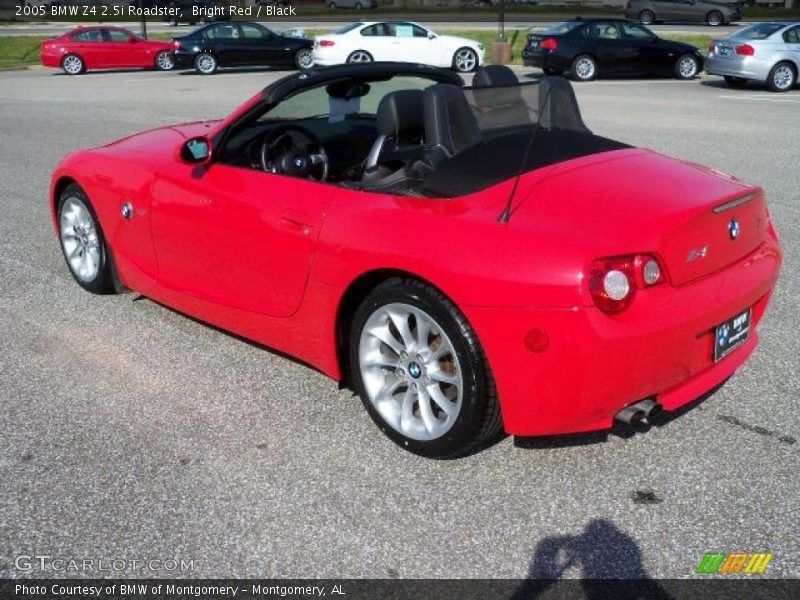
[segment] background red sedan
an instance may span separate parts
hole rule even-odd
[[[57,38],[44,40],[41,47],[41,64],[47,67],[62,68],[67,75],[78,75],[89,69],[139,68],[155,68],[161,70],[172,70],[175,65],[171,54],[172,46],[167,42],[146,40],[123,28],[122,27],[80,27]]]

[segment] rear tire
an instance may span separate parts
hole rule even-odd
[[[59,197],[57,209],[59,238],[63,254],[69,270],[76,282],[87,291],[97,294],[109,294],[115,292],[110,255],[101,226],[90,200],[79,185],[72,183],[67,186]]]
[[[708,13],[706,17],[706,21],[709,26],[715,27],[724,24],[724,18],[721,12],[715,10]]]
[[[210,75],[216,72],[218,68],[218,63],[217,59],[213,54],[207,53],[201,53],[196,56],[194,62],[194,66],[197,73],[203,75]]]
[[[739,88],[745,87],[746,83],[747,83],[747,79],[739,77],[731,76],[724,76],[724,79],[727,84],[732,87]]]
[[[303,48],[296,53],[294,62],[298,70],[307,70],[312,68],[314,64],[313,55],[312,51],[307,48]]]
[[[346,62],[350,64],[355,63],[366,63],[373,62],[373,58],[371,54],[363,50],[356,50],[349,55]]]
[[[584,82],[594,80],[598,75],[598,69],[596,61],[594,58],[588,55],[580,55],[574,59],[570,70],[572,75],[575,80]]]
[[[768,76],[766,83],[769,90],[775,92],[786,92],[792,90],[797,82],[797,71],[791,63],[785,61],[777,64],[772,68]]]
[[[690,80],[695,78],[701,67],[697,58],[691,54],[684,54],[677,59],[674,68],[674,73],[676,78],[682,80]]]
[[[650,10],[642,10],[639,15],[639,20],[642,24],[647,25],[651,25],[655,23],[655,14]]]
[[[394,278],[379,284],[358,307],[351,323],[349,334],[350,365],[356,390],[375,424],[398,445],[416,454],[431,458],[451,458],[463,455],[496,439],[502,430],[499,406],[492,375],[475,332],[456,305],[435,288],[414,279]]]
[[[78,54],[68,54],[63,57],[61,65],[64,72],[68,75],[79,75],[84,73],[86,69],[83,59]]]
[[[155,61],[155,65],[157,70],[166,71],[173,70],[175,67],[175,63],[171,53],[168,51],[160,51],[156,56]]]

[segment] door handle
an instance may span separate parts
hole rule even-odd
[[[313,227],[307,223],[304,217],[293,213],[285,213],[279,218],[278,223],[281,228],[294,232],[299,233],[307,237],[310,236],[313,231]]]

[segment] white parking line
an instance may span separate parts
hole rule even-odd
[[[721,95],[717,98],[723,99],[746,100],[761,101],[779,103],[787,103],[800,104],[800,98],[775,98],[752,94],[747,95]]]

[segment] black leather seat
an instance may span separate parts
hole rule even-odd
[[[449,158],[481,142],[483,138],[475,114],[464,93],[459,87],[451,84],[437,84],[424,90],[423,95],[424,127],[426,153],[425,161],[433,167],[444,159]]]
[[[479,68],[474,77],[473,85],[475,100],[479,110],[479,120],[482,130],[488,130],[530,124],[535,117],[531,112],[522,97],[520,83],[514,72],[508,67],[504,65],[488,65]]]
[[[403,170],[405,166],[424,156],[423,137],[424,130],[422,90],[410,89],[392,92],[384,96],[379,103],[376,116],[376,125],[378,136],[366,159],[361,181],[364,186],[371,188],[380,187],[383,180]],[[397,183],[394,177],[389,183],[393,185]]]

